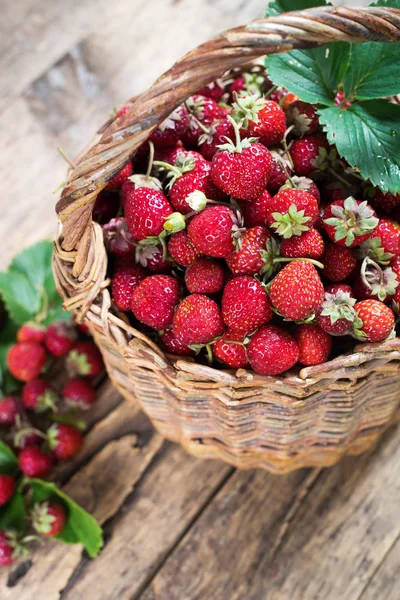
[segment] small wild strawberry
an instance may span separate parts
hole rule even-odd
[[[320,260],[324,253],[325,247],[322,235],[315,229],[311,228],[299,236],[294,236],[290,238],[282,240],[281,247],[281,256],[287,258],[308,258]]]
[[[7,364],[10,372],[17,380],[28,382],[38,377],[44,368],[46,363],[46,352],[44,347],[37,342],[23,342],[13,345],[7,354]]]
[[[364,197],[375,210],[379,212],[383,212],[389,214],[398,206],[400,206],[400,194],[393,194],[389,192],[383,192],[378,188],[374,189],[368,188],[365,191]]]
[[[275,308],[284,318],[295,321],[306,319],[316,312],[320,307],[324,299],[324,289],[318,273],[315,266],[304,260],[297,260],[286,265],[275,277],[272,282],[269,290],[271,302]]]
[[[356,303],[354,307],[358,317],[354,323],[354,335],[362,341],[373,342],[380,342],[386,339],[393,329],[394,325],[394,314],[387,306],[378,300],[368,299]]]
[[[324,223],[326,232],[333,242],[339,245],[350,247],[359,245],[372,236],[379,223],[374,210],[368,205],[366,201],[362,202],[357,200],[350,196],[346,199],[336,201],[327,206],[324,212]]]
[[[199,251],[189,237],[188,233],[184,230],[183,230],[174,234],[169,238],[168,245],[168,251],[172,258],[180,265],[186,267],[192,264],[196,259],[200,257],[202,253]]]
[[[292,172],[292,166],[291,162],[282,149],[271,149],[272,160],[272,164],[270,177],[267,183],[267,190],[272,195],[277,193],[281,187],[285,185]]]
[[[300,100],[297,100],[290,104],[286,112],[286,117],[288,126],[293,125],[292,133],[298,137],[302,137],[305,135],[312,135],[319,129],[319,121],[315,106]]]
[[[43,343],[44,339],[45,339],[46,327],[38,323],[33,322],[29,322],[22,325],[19,329],[17,333],[17,339],[18,343],[34,341],[33,342]]]
[[[265,250],[267,242],[271,237],[269,231],[264,227],[258,226],[253,228],[247,229],[241,238],[240,242],[240,247],[226,257],[227,264],[231,272],[235,275],[251,275],[260,272],[264,265],[263,254],[261,253]]]
[[[308,176],[318,169],[321,159],[323,159],[326,154],[329,147],[326,138],[320,135],[310,135],[294,141],[290,149],[290,153],[293,163],[296,175],[309,177]]]
[[[194,294],[187,297],[179,304],[173,319],[173,332],[175,337],[182,343],[187,346],[204,345],[209,343],[224,332],[224,326],[220,310],[216,302],[207,296],[199,294]]]
[[[124,217],[117,217],[112,219],[102,227],[103,232],[104,242],[107,252],[113,256],[118,257],[132,257],[135,249],[135,242],[132,236],[128,230],[128,226]]]
[[[312,323],[297,325],[294,331],[294,336],[300,349],[299,362],[306,366],[310,366],[320,364],[326,362],[332,349],[332,339],[330,335],[316,324]]]
[[[335,244],[326,244],[325,252],[321,260],[324,265],[323,274],[329,281],[336,282],[342,282],[347,280],[353,273],[357,265],[357,261],[353,251],[349,248],[345,246],[339,246]]]
[[[352,288],[345,284],[329,285],[325,290],[325,299],[316,315],[316,320],[321,329],[332,335],[344,335],[349,333],[352,329],[356,314],[354,307],[356,300],[353,296]]]
[[[6,474],[0,474],[0,506],[4,506],[13,496],[16,489],[16,484],[15,479],[13,476]]]
[[[141,281],[134,291],[132,299],[132,310],[136,318],[143,323],[158,330],[171,326],[175,306],[178,304],[180,295],[180,286],[176,278],[168,275],[152,275]]]
[[[267,325],[258,330],[251,340],[248,347],[248,358],[251,366],[255,372],[264,375],[272,376],[280,374],[290,369],[297,363],[300,353],[296,340],[286,331],[274,325]]]
[[[268,191],[264,189],[264,192],[255,200],[251,202],[242,202],[240,205],[240,211],[243,217],[245,227],[250,228],[258,226],[262,226],[265,227],[267,218],[267,208],[271,197]]]
[[[148,237],[158,237],[164,230],[164,226],[168,217],[174,212],[168,200],[162,192],[146,187],[136,187],[133,195],[125,201],[124,206],[125,217],[128,229],[133,238],[138,241],[144,240]]]
[[[279,235],[285,239],[300,235],[312,227],[319,215],[319,210],[316,198],[310,193],[300,190],[286,188],[288,189],[282,189],[274,196],[269,200],[267,208],[267,221],[270,227],[274,229]]]
[[[216,258],[224,258],[235,249],[235,238],[239,237],[241,224],[236,214],[229,208],[225,206],[210,206],[195,216],[190,222],[188,228],[188,236],[197,249],[204,254]]]
[[[49,446],[54,456],[58,460],[67,460],[73,458],[81,449],[83,445],[83,437],[80,431],[76,428],[68,424],[54,423],[47,431],[47,437]]]
[[[51,471],[53,467],[53,458],[35,446],[27,446],[21,450],[18,456],[18,465],[20,470],[28,477],[43,477]]]
[[[190,348],[175,337],[172,328],[163,331],[160,336],[161,343],[166,352],[174,355],[185,356],[195,356],[195,351]]]
[[[67,359],[68,366],[75,374],[84,376],[93,377],[100,375],[103,370],[103,360],[100,352],[94,343],[90,341],[84,341],[76,344],[74,348],[69,353]]]
[[[40,534],[45,537],[54,537],[60,534],[64,528],[67,518],[65,508],[58,502],[52,500],[34,504],[31,513],[32,524],[34,529]]]
[[[25,383],[22,392],[22,400],[24,407],[37,413],[41,413],[50,409],[54,410],[58,397],[53,385],[48,381],[44,379],[38,378]]]
[[[0,425],[13,425],[15,421],[17,416],[21,413],[20,401],[18,397],[12,396],[5,396],[2,398],[0,398]]]
[[[241,276],[230,280],[225,286],[222,299],[222,313],[224,321],[228,328],[237,331],[248,333],[252,332],[262,325],[268,323],[271,319],[273,315],[270,303],[266,292],[262,284],[252,277],[248,276]]]
[[[72,348],[77,338],[76,330],[73,324],[60,321],[51,324],[46,331],[44,342],[47,350],[54,356],[61,357],[67,354]]]
[[[76,377],[69,380],[64,386],[62,390],[62,399],[70,406],[80,409],[89,409],[94,403],[96,399],[96,392],[89,380],[80,377]]]
[[[221,338],[212,344],[212,350],[214,358],[233,369],[245,368],[247,364],[247,357],[245,345],[246,333],[235,331],[228,329]]]
[[[224,282],[224,269],[217,261],[207,258],[198,258],[187,268],[185,275],[185,283],[187,288],[190,293],[205,294],[214,294],[218,292],[222,289]]]
[[[106,190],[102,190],[96,198],[92,213],[92,220],[102,225],[108,223],[109,221],[117,216],[119,210],[120,200],[119,195],[113,192],[107,192]]]
[[[285,133],[286,127],[286,117],[284,112],[280,106],[276,102],[251,95],[237,97],[236,101],[233,105],[233,117],[238,123],[242,123],[242,132],[244,137],[253,137],[258,138],[260,143],[266,146],[275,146],[281,142]]]
[[[392,259],[395,256],[400,256],[400,225],[394,220],[386,218],[381,218],[373,234],[374,238],[380,238],[380,247],[383,248],[383,252],[392,255]]]
[[[131,310],[132,298],[133,292],[142,280],[148,276],[148,273],[142,266],[133,264],[134,265],[121,266],[116,269],[112,278],[111,289],[113,301],[118,309],[124,311]]]

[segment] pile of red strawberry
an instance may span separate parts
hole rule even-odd
[[[379,342],[394,334],[400,301],[400,225],[400,196],[375,189],[339,157],[320,129],[315,108],[282,89],[273,88],[262,69],[256,69],[226,82],[217,81],[186,100],[157,128],[131,161],[110,181],[95,203],[94,217],[102,226],[110,263],[114,307],[127,313],[133,325],[156,338],[167,353],[184,356],[207,355],[210,363],[236,369],[248,367],[261,374],[277,375],[299,365],[316,365],[353,346],[356,341]],[[125,105],[117,114],[117,119],[130,108]]]

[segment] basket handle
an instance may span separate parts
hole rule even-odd
[[[400,10],[383,7],[371,7],[359,9],[340,8],[328,6],[287,13],[254,21],[245,26],[232,29],[191,51],[182,58],[168,71],[156,80],[150,89],[135,99],[130,110],[124,115],[114,120],[101,136],[78,161],[74,168],[70,170],[68,181],[55,208],[63,226],[61,242],[64,251],[78,250],[74,272],[76,276],[82,270],[88,250],[90,237],[88,233],[95,197],[112,177],[126,164],[152,132],[179,104],[196,91],[222,75],[231,68],[241,66],[263,55],[316,47],[334,41],[361,43],[369,41],[388,42],[400,42]]]

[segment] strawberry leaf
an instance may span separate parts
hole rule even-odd
[[[274,1],[269,1],[265,13],[265,17],[273,16],[285,12],[291,11],[302,10],[319,6],[327,6],[332,4],[323,0],[278,0]]]
[[[97,556],[103,544],[103,535],[102,530],[94,518],[77,504],[67,495],[63,491],[59,490],[55,484],[37,479],[31,479],[27,481],[32,487],[32,503],[41,502],[51,499],[56,499],[62,503],[67,511],[68,518],[63,531],[56,538],[68,544],[72,544],[81,543],[85,548],[91,557]]]
[[[11,474],[15,472],[18,467],[18,462],[17,458],[7,444],[0,440],[0,474]]]
[[[18,490],[6,505],[0,508],[0,530],[7,529],[12,529],[18,532],[23,532],[25,528],[26,510],[24,500],[22,495]]]
[[[284,87],[295,94],[303,101],[330,106],[334,105],[334,100],[338,86],[345,74],[349,66],[351,45],[346,42],[330,43],[322,47],[309,50],[297,50],[282,54],[267,56],[265,62],[269,76],[275,85]]]
[[[345,110],[336,107],[324,108],[318,110],[321,125],[327,134],[329,142],[335,145],[340,155],[345,158],[350,165],[359,169],[362,176],[384,191],[395,193],[400,193],[400,145],[398,139],[400,132],[400,105],[393,104],[385,100],[369,100],[352,105]]]

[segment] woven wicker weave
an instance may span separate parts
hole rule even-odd
[[[359,454],[375,443],[384,429],[395,420],[400,400],[398,377],[400,365],[400,339],[356,347],[353,354],[342,356],[322,365],[302,369],[299,374],[288,374],[278,377],[263,377],[242,369],[236,373],[210,368],[190,361],[167,356],[146,336],[131,327],[126,319],[112,307],[106,276],[107,260],[101,228],[90,219],[95,196],[128,161],[157,125],[188,96],[234,67],[239,67],[265,54],[288,51],[294,48],[309,48],[333,41],[400,41],[400,11],[386,8],[350,9],[329,7],[284,14],[272,18],[257,20],[246,26],[231,30],[189,53],[156,81],[149,91],[131,100],[132,106],[129,112],[102,128],[95,139],[76,161],[56,208],[61,222],[59,235],[55,245],[54,268],[58,288],[65,300],[65,307],[87,322],[102,352],[110,378],[127,399],[139,402],[156,427],[166,438],[179,442],[193,454],[203,457],[218,457],[236,466],[244,468],[262,467],[274,472],[284,472],[306,466],[327,466],[335,463],[345,454]]]

